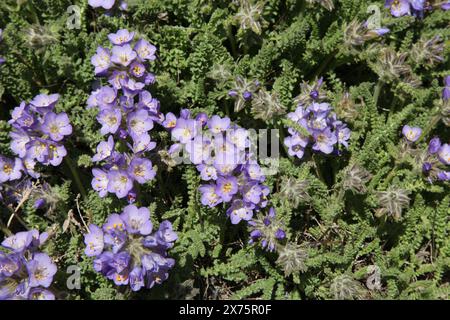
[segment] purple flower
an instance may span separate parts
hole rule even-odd
[[[175,127],[177,123],[177,119],[175,115],[172,113],[170,112],[166,114],[165,119],[162,124],[165,128],[170,129],[174,128]]]
[[[213,134],[218,134],[224,131],[230,127],[230,120],[228,117],[222,118],[216,115],[214,115],[209,119],[208,124],[207,122],[208,127]]]
[[[134,138],[138,137],[145,133],[149,132],[153,127],[153,122],[149,117],[149,113],[145,110],[141,109],[136,111],[129,114],[127,118],[127,124],[130,135]]]
[[[51,139],[55,141],[60,141],[66,136],[72,134],[72,127],[70,123],[69,119],[66,113],[62,113],[56,114],[52,112],[48,112],[44,118],[44,122],[42,126],[42,132],[50,136]]]
[[[136,157],[131,160],[128,170],[128,174],[134,179],[141,184],[153,179],[154,178],[156,174],[154,170],[153,169],[152,163],[151,161],[147,159],[139,158]]]
[[[120,216],[124,222],[126,226],[128,233],[132,234],[149,235],[152,231],[153,226],[150,220],[150,213],[148,209],[144,207],[138,208],[133,205],[129,205],[124,208],[123,212]]]
[[[315,140],[315,144],[312,146],[313,150],[320,151],[326,154],[330,154],[333,150],[333,146],[337,143],[337,137],[333,134],[329,128],[327,128],[323,131],[319,132],[315,132],[313,135]]]
[[[443,144],[440,148],[438,152],[438,157],[441,162],[446,165],[450,165],[450,145],[448,144]]]
[[[201,193],[201,203],[206,206],[213,207],[217,205],[222,202],[222,198],[216,193],[216,185],[212,184],[207,184],[209,185],[202,185],[198,188]]]
[[[28,295],[28,299],[31,300],[55,300],[55,295],[50,291],[46,289],[40,288],[32,288],[29,293]]]
[[[450,171],[441,171],[437,174],[437,178],[442,181],[450,181]]]
[[[94,168],[92,172],[94,176],[91,183],[93,189],[98,192],[100,197],[105,197],[108,192],[107,188],[108,186],[109,181],[108,180],[108,176],[106,172],[100,169]]]
[[[130,73],[134,76],[138,78],[140,78],[144,75],[146,71],[145,67],[142,63],[135,61],[130,66]]]
[[[450,75],[444,78],[444,86],[445,84],[442,94],[443,100],[446,101],[450,100]],[[450,8],[450,0],[449,2],[449,10]]]
[[[49,287],[57,270],[57,266],[53,263],[48,255],[43,253],[37,253],[33,255],[33,259],[26,264],[27,270],[29,274],[29,287],[36,287],[41,286],[45,288]]]
[[[428,162],[424,162],[426,163],[423,163],[422,167],[422,171],[425,173],[428,173],[432,168],[432,164]]]
[[[411,127],[407,125],[405,125],[402,130],[402,133],[406,139],[410,142],[414,142],[418,140],[419,139],[422,132],[422,131],[420,128],[416,127]]]
[[[45,94],[40,94],[36,96],[30,102],[30,104],[35,111],[44,114],[52,110],[59,99],[59,94],[53,94],[49,95]]]
[[[196,115],[195,120],[199,122],[202,126],[206,125],[209,119],[207,114],[202,112],[202,113],[197,114],[197,117]]]
[[[101,7],[107,10],[111,9],[114,6],[115,0],[89,0],[88,2],[91,7],[96,8]]]
[[[145,40],[141,39],[136,42],[134,49],[141,60],[150,60],[152,61],[156,59],[155,52],[156,54],[156,47],[152,45],[148,42]]]
[[[129,280],[130,286],[133,291],[138,291],[145,286],[144,277],[144,273],[141,267],[136,267],[130,272],[129,276]]]
[[[125,171],[121,170],[112,170],[107,174],[108,181],[107,190],[111,193],[115,193],[118,198],[123,198],[127,196],[128,192],[130,192],[133,186],[133,181],[131,177]]]
[[[122,30],[118,30],[115,34],[113,33],[109,34],[108,37],[108,38],[113,45],[117,45],[121,46],[122,45],[127,44],[132,41],[133,38],[135,33],[133,32],[129,32],[129,31],[125,29],[120,29]]]
[[[11,181],[19,179],[22,175],[22,171],[24,170],[22,162],[19,158],[15,158],[14,160],[10,159],[0,156],[0,183],[3,183],[7,181]]]
[[[197,170],[200,171],[201,176],[202,180],[207,181],[212,180],[216,180],[217,178],[217,171],[215,167],[213,166],[202,164],[201,164],[197,166]]]
[[[176,125],[172,130],[172,137],[178,141],[182,143],[186,143],[196,136],[198,132],[199,127],[197,122],[195,120],[191,119],[186,119],[180,118],[179,120],[178,118]]]
[[[118,108],[110,107],[105,107],[107,108],[103,108],[97,116],[97,119],[100,124],[102,124],[101,133],[103,135],[105,135],[109,133],[114,134],[116,133],[121,123],[121,113],[119,109]]]
[[[129,66],[132,61],[137,57],[137,53],[133,50],[129,44],[127,44],[123,46],[115,46],[112,48],[112,52],[111,61],[114,63],[119,64],[126,67]]]
[[[440,137],[435,137],[429,141],[428,151],[430,154],[434,154],[438,152],[441,146],[441,142],[439,138]]]
[[[238,183],[236,178],[232,176],[228,177],[219,177],[217,180],[216,193],[221,197],[224,202],[228,202],[231,201],[232,197],[237,193],[238,189]]]
[[[94,71],[96,75],[103,75],[107,71],[111,64],[111,54],[109,50],[99,46],[97,50],[95,55],[91,57],[91,64],[95,67]]]
[[[30,245],[32,242],[33,238],[31,233],[29,232],[19,232],[7,238],[1,243],[2,246],[15,252],[20,253],[27,249]]]
[[[308,142],[306,139],[297,134],[294,134],[296,135],[286,137],[284,140],[284,144],[288,147],[288,154],[291,156],[295,156],[299,158],[300,159],[303,157],[304,153],[304,148],[307,146]]]
[[[104,247],[104,235],[102,229],[97,226],[93,224],[89,224],[89,233],[84,236],[84,243],[86,244],[85,253],[87,256],[91,257],[100,255],[103,251]]]
[[[93,163],[94,162],[98,162],[103,160],[111,156],[112,152],[114,149],[114,143],[113,136],[109,136],[107,141],[103,141],[98,144],[97,149],[96,148],[97,152],[92,158]]]
[[[227,209],[227,214],[230,218],[232,224],[237,224],[242,220],[247,221],[251,220],[251,219],[253,215],[253,211],[245,206],[244,202],[241,200],[234,200],[232,204],[228,210]]]
[[[387,0],[385,4],[386,7],[389,7],[393,16],[398,17],[406,15],[408,15],[411,13],[410,8],[410,4],[408,0]]]
[[[446,11],[449,10],[450,10],[450,0],[448,0],[448,1],[442,4],[441,7],[442,9]]]

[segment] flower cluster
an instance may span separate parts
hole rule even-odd
[[[327,103],[318,103],[314,102],[305,108],[303,105],[298,105],[297,109],[293,112],[287,115],[289,119],[295,123],[295,127],[288,127],[290,135],[284,139],[284,143],[288,150],[289,155],[298,157],[300,160],[303,156],[306,148],[311,142],[313,151],[319,151],[326,154],[339,153],[339,144],[348,149],[348,142],[351,132],[347,125],[338,119],[335,113],[331,111],[331,106]]]
[[[399,17],[407,15],[413,15],[418,17],[422,17],[425,11],[433,10],[433,6],[428,2],[424,0],[385,0],[385,7],[390,9],[391,14],[395,17]],[[450,10],[450,1],[438,1],[440,6],[444,10]]]
[[[48,289],[57,270],[56,266],[48,255],[37,250],[46,240],[49,234],[45,233],[40,234],[36,229],[31,231],[19,232],[5,239],[1,245],[9,253],[0,252],[0,300],[55,300],[54,294]]]
[[[112,10],[117,1],[118,5],[118,8],[121,10],[125,10],[128,8],[128,4],[124,1],[108,0],[89,0],[88,3],[91,7],[96,8],[102,8],[108,10]]]
[[[263,248],[271,252],[276,250],[277,241],[282,240],[286,238],[286,234],[283,229],[283,225],[281,221],[276,217],[276,213],[274,208],[270,208],[268,215],[263,215],[259,214],[257,218],[249,221],[250,239],[249,244],[260,242],[262,247]]]
[[[23,169],[26,173],[35,178],[39,177],[39,174],[34,171],[35,166],[37,162],[46,165],[59,166],[66,155],[67,151],[63,144],[64,138],[72,133],[72,127],[66,112],[55,113],[54,108],[59,98],[59,94],[39,94],[31,100],[29,104],[23,102],[12,111],[12,118],[9,122],[13,128],[10,136],[12,140],[10,145],[11,149],[20,159],[23,164]],[[8,162],[2,167],[4,173],[8,174],[8,172],[14,176],[14,168],[19,169],[20,165],[17,158],[14,162],[15,166],[11,168],[12,160]]]
[[[232,203],[226,212],[234,225],[242,220],[249,221],[252,217],[254,212],[266,206],[268,201],[269,188],[261,183],[266,179],[261,168],[253,158],[250,152],[250,132],[231,123],[230,119],[226,117],[222,118],[216,115],[209,118],[206,114],[200,113],[195,119],[191,118],[189,110],[182,110],[179,119],[171,113],[167,114],[163,125],[171,131],[172,139],[176,142],[169,151],[173,155],[182,151],[186,152],[191,163],[195,164],[203,181],[210,182],[200,186],[201,198],[201,203],[210,207],[214,207],[221,203]]]
[[[112,45],[112,50],[101,47],[97,48],[97,53],[92,57],[91,61],[95,68],[96,75],[108,78],[109,85],[103,86],[92,93],[87,102],[89,108],[98,107],[99,111],[97,119],[102,126],[100,131],[103,136],[109,135],[106,141],[100,142],[97,147],[97,151],[92,160],[96,162],[104,162],[103,167],[93,169],[92,187],[103,197],[109,192],[115,193],[118,198],[128,197],[129,201],[134,200],[133,182],[142,184],[154,178],[155,172],[151,161],[143,157],[145,153],[155,148],[156,143],[152,141],[149,132],[153,127],[155,122],[162,122],[163,116],[159,111],[159,101],[153,97],[150,92],[144,89],[145,85],[154,84],[155,76],[146,70],[145,63],[156,59],[156,48],[145,40],[141,39],[131,46],[135,33],[123,29],[114,34],[109,34],[108,37]],[[115,152],[115,140],[120,142],[121,150],[128,150],[128,152]]]
[[[432,182],[433,180],[450,181],[450,171],[446,170],[445,167],[450,165],[450,144],[442,144],[439,137],[434,137],[429,143],[427,152],[426,157],[423,161],[422,167],[423,173],[427,176],[429,181]]]
[[[146,207],[138,208],[133,205],[127,205],[121,214],[111,214],[101,228],[93,224],[89,225],[89,233],[85,235],[84,241],[86,245],[85,254],[91,257],[95,257],[93,264],[96,271],[103,274],[117,285],[129,285],[133,291],[137,291],[144,287],[151,288],[156,284],[160,284],[168,278],[168,271],[175,265],[175,260],[167,257],[167,250],[173,247],[173,242],[177,239],[177,235],[172,229],[170,221],[163,221],[160,225],[158,231],[152,233],[153,226],[150,217],[150,212]]]

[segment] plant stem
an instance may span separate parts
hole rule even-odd
[[[78,189],[80,192],[83,198],[86,198],[87,194],[85,189],[82,183],[76,168],[72,161],[69,157],[65,157],[64,160],[69,169],[70,170]]]
[[[382,88],[384,84],[384,83],[380,78],[377,83],[374,90],[373,98],[375,109],[377,106],[378,102],[380,93]]]

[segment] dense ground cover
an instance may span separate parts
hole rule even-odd
[[[0,251],[0,298],[115,299],[447,299],[449,295],[450,241],[449,235],[450,123],[450,66],[449,62],[450,14],[448,1],[423,1],[293,0],[239,1],[165,0],[145,1],[81,0],[5,0],[0,3],[0,212],[2,247]],[[267,144],[280,152],[274,163],[252,158],[248,129],[275,129]],[[176,155],[183,150],[189,161],[177,162]]]

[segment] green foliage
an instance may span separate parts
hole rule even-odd
[[[372,39],[357,48],[344,43],[345,28],[354,18],[361,22],[368,18],[367,1],[335,0],[331,13],[317,2],[272,0],[251,2],[264,4],[255,28],[245,28],[241,18],[235,20],[241,7],[231,1],[131,0],[128,12],[109,17],[87,6],[87,1],[32,0],[17,6],[16,1],[8,0],[0,3],[0,25],[4,30],[0,53],[7,61],[0,68],[0,154],[10,155],[7,119],[13,107],[41,92],[61,93],[57,109],[68,113],[75,131],[67,143],[69,157],[81,184],[77,183],[67,164],[58,168],[41,168],[56,198],[53,209],[35,209],[30,200],[17,211],[25,225],[52,232],[46,250],[56,261],[60,271],[55,283],[59,296],[70,299],[132,299],[168,298],[239,299],[254,298],[279,299],[448,299],[450,270],[450,197],[448,184],[427,182],[414,159],[402,154],[400,133],[403,124],[423,127],[423,136],[414,147],[424,151],[431,136],[439,135],[443,141],[449,141],[449,131],[441,119],[442,77],[450,73],[449,63],[450,14],[437,9],[426,14],[423,20],[410,17],[392,18],[383,7],[384,1],[374,1],[381,9],[382,23],[392,31],[383,38]],[[90,60],[98,45],[106,44],[107,34],[125,26],[158,46],[158,57],[153,66],[158,81],[150,90],[161,102],[161,111],[178,113],[181,108],[228,116],[245,128],[282,128],[287,122],[284,114],[296,108],[292,99],[301,93],[300,83],[324,77],[327,95],[338,114],[343,109],[352,132],[349,149],[339,157],[317,155],[300,160],[288,156],[283,149],[278,173],[266,181],[271,190],[271,202],[286,225],[287,242],[281,260],[278,253],[269,253],[247,243],[249,239],[245,225],[231,225],[222,206],[211,209],[201,205],[198,189],[200,179],[194,167],[183,164],[169,169],[158,156],[154,161],[158,167],[157,179],[141,188],[137,204],[150,207],[155,228],[165,218],[172,222],[179,238],[170,253],[178,261],[168,280],[157,288],[134,293],[119,288],[92,269],[92,260],[83,255],[85,224],[101,224],[111,212],[120,212],[124,203],[112,196],[101,199],[90,187],[92,163],[90,159],[101,137],[95,119],[96,111],[86,109],[86,100],[96,82]],[[258,80],[268,93],[276,96],[284,111],[271,118],[255,119],[250,104],[233,114],[233,102],[226,96],[237,76]],[[386,74],[386,62],[379,57],[386,48],[399,55],[408,53],[421,38],[430,39],[438,34],[444,41],[444,62],[428,69],[406,57],[407,74]],[[401,206],[401,215],[387,214],[377,195],[388,190],[405,190],[410,204]],[[346,169],[356,164],[368,172],[359,193],[350,188]],[[81,7],[81,29],[66,29],[67,8],[73,2]],[[81,273],[81,290],[69,290],[64,286],[69,275],[65,271],[69,265],[78,265]],[[367,284],[369,266],[380,267],[380,288],[370,289]],[[160,151],[171,145],[169,134],[151,131]],[[1,207],[0,220],[6,223],[15,208]],[[25,228],[13,217],[10,229],[14,232]],[[342,100],[345,91],[352,99],[344,106]],[[419,86],[412,79],[421,80]]]

